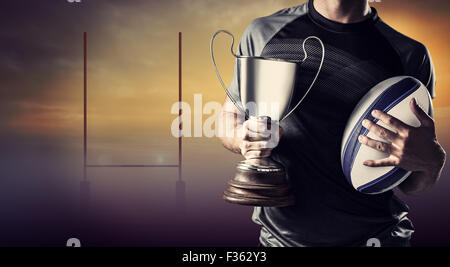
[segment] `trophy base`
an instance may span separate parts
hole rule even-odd
[[[282,165],[268,158],[264,159],[256,159],[246,160],[239,163],[238,162],[236,176],[228,182],[229,186],[223,194],[223,199],[228,202],[235,204],[254,206],[273,207],[291,206],[295,203],[295,199],[291,192],[286,180],[286,174]]]

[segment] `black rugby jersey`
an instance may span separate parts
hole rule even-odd
[[[344,24],[329,20],[318,13],[310,2],[299,6],[285,9],[269,16],[255,19],[243,33],[237,54],[248,56],[260,56],[292,60],[302,60],[304,56],[302,48],[302,41],[309,36],[318,36],[323,42],[326,50],[324,65],[316,83],[301,105],[286,119],[280,123],[285,133],[271,156],[284,165],[297,200],[295,206],[278,208],[255,207],[252,220],[261,225],[260,242],[265,246],[364,246],[369,238],[378,237],[385,246],[407,244],[414,230],[411,222],[406,216],[409,208],[395,197],[392,191],[376,195],[366,195],[357,191],[347,182],[340,165],[340,153],[341,139],[348,117],[360,99],[376,84],[388,78],[399,75],[410,75],[423,82],[434,98],[434,74],[432,62],[425,46],[395,31],[379,18],[376,10],[372,8],[370,18],[358,23]],[[308,59],[303,63],[292,102],[296,103],[312,81],[321,60],[321,46],[316,40],[309,40],[306,44]],[[233,98],[239,102],[239,86],[235,75],[229,89]]]

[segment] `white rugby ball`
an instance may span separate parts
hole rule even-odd
[[[407,178],[412,173],[398,167],[369,167],[362,164],[366,160],[376,160],[388,157],[390,155],[361,144],[358,140],[358,135],[364,135],[376,140],[378,140],[388,143],[363,127],[361,122],[365,119],[371,120],[381,126],[394,131],[385,124],[371,116],[371,112],[375,109],[380,110],[394,117],[411,126],[420,127],[420,122],[410,109],[410,101],[415,97],[419,105],[432,117],[433,109],[430,95],[426,87],[418,80],[412,77],[406,76],[398,76],[383,81],[372,88],[359,102],[353,111],[349,119],[344,132],[341,149],[341,158],[342,168],[348,182],[357,190],[363,193],[370,194],[376,194],[385,192],[394,188]]]

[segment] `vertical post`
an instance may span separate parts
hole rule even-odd
[[[178,179],[176,182],[176,197],[175,202],[177,210],[177,215],[184,215],[186,208],[186,185],[182,178],[182,131],[183,127],[182,116],[182,61],[182,34],[180,31],[178,35],[179,65],[178,63],[179,71],[179,100],[178,98],[179,104],[179,137],[178,142],[179,140],[178,163]]]
[[[182,61],[182,34],[180,31],[178,37],[179,41],[179,92],[179,141],[178,139],[179,143],[178,168],[178,172],[179,170],[178,176],[178,178],[181,182],[182,178],[182,138],[181,134],[182,128],[182,118],[181,120],[182,112]]]
[[[83,124],[84,123],[83,144],[83,160],[84,180],[86,180],[87,157],[87,34],[88,33],[84,32],[83,37],[83,43],[84,65],[84,74],[83,72],[84,80],[84,105],[83,110],[84,114],[83,118],[84,118]]]
[[[90,198],[90,185],[87,179],[87,167],[88,169],[87,160],[87,34],[85,31],[83,34],[83,127],[83,179],[80,183],[80,212],[81,218],[85,218],[88,214]]]

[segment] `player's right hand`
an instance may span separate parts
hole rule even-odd
[[[273,149],[277,146],[279,141],[282,134],[282,129],[277,122],[271,121],[269,117],[251,117],[243,123],[242,128],[242,140],[240,146],[240,150],[242,155],[247,159],[252,159],[265,158],[270,156]]]

